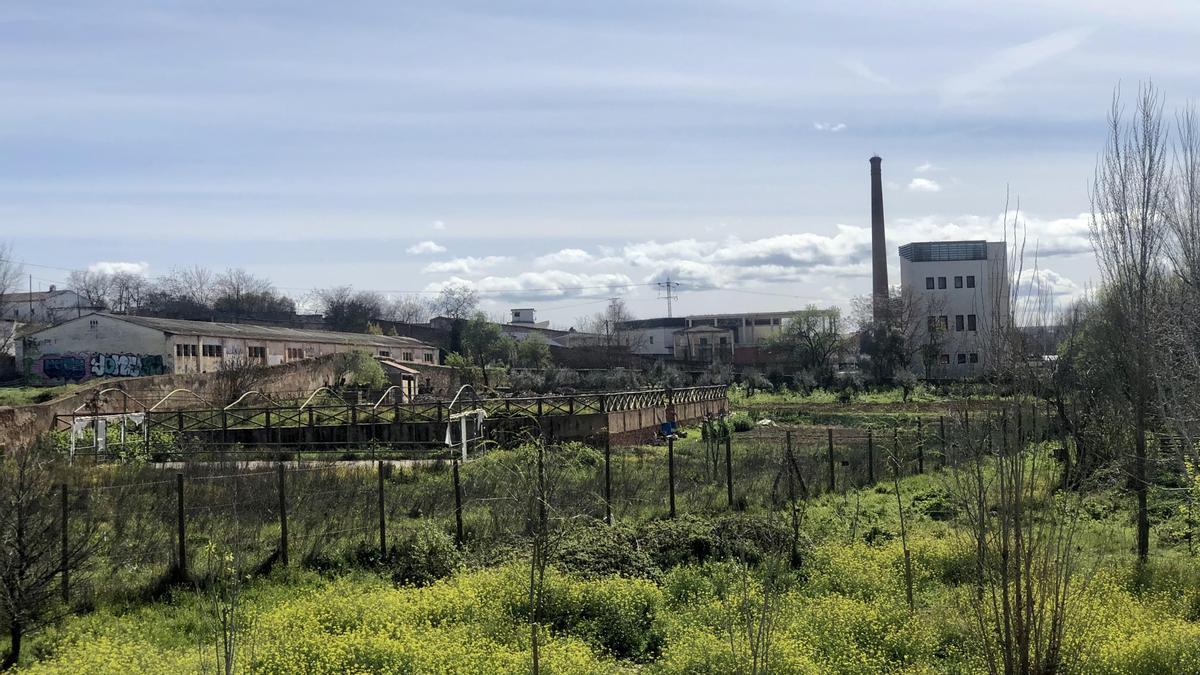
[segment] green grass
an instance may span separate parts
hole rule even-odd
[[[51,387],[31,387],[27,386],[13,387],[0,387],[0,406],[22,406],[47,401],[70,393],[81,386],[76,384],[68,384]]]

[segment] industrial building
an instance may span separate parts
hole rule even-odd
[[[108,314],[95,312],[63,322],[58,325],[25,334],[17,342],[16,364],[31,380],[47,382],[75,382],[100,377],[215,372],[224,364],[242,362],[275,365],[344,351],[361,350],[390,362],[433,365],[438,362],[438,349],[414,338],[242,324],[218,323]]]
[[[1009,316],[1009,285],[1005,243],[977,241],[913,242],[900,247],[902,291],[917,308],[916,315],[926,318],[917,328],[918,342],[937,347],[931,357],[914,364],[918,374],[930,379],[961,379],[981,376],[987,372],[1001,346],[997,339]]]

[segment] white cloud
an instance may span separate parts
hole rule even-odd
[[[467,274],[473,274],[484,269],[490,268],[510,260],[510,258],[503,256],[496,256],[474,257],[469,256],[445,261],[432,262],[425,266],[421,272],[428,274],[436,273]]]
[[[440,221],[434,221],[431,226],[433,230],[444,231],[446,227],[444,222],[439,220]]]
[[[1003,81],[1016,74],[1034,67],[1046,61],[1079,47],[1091,33],[1093,29],[1086,27],[1077,27],[1048,34],[1033,40],[998,51],[972,69],[947,79],[942,86],[943,99],[950,102],[970,99],[982,94],[992,93]]]
[[[143,261],[139,262],[119,261],[100,261],[89,265],[88,270],[90,272],[106,274],[122,274],[145,275],[149,267],[149,263]]]
[[[941,188],[940,184],[933,180],[924,178],[913,178],[907,186],[907,190],[914,192],[925,192],[930,193],[935,192],[939,192]]]
[[[819,131],[835,133],[843,131],[847,128],[847,125],[843,123],[815,122],[814,121],[813,126],[815,130]]]
[[[878,73],[861,61],[856,59],[846,59],[841,62],[841,65],[854,74],[862,78],[875,83],[889,87],[893,86],[892,80]]]
[[[992,241],[1005,239],[1004,213],[990,217],[969,214],[955,217],[929,216],[916,219],[900,219],[888,228],[889,238],[900,242],[923,241],[984,239]],[[1024,227],[1025,255],[1030,258],[1036,256],[1042,258],[1086,254],[1092,251],[1089,222],[1090,214],[1082,213],[1073,217],[1046,220],[1035,216],[1020,214],[1018,220]],[[1008,239],[1014,239],[1010,231]],[[1009,214],[1010,221],[1016,216]]]
[[[445,252],[446,248],[432,241],[422,241],[407,248],[406,252],[413,255],[418,255],[431,254]]]
[[[486,298],[513,300],[527,300],[587,297],[605,298],[628,291],[636,285],[628,275],[617,273],[582,274],[559,270],[535,271],[509,276],[489,276],[473,281],[455,277],[426,286],[426,291],[436,292],[449,285],[468,285],[477,290]]]
[[[932,171],[937,171],[941,170],[941,168],[927,161],[913,168],[916,173],[926,173]]]
[[[1065,297],[1071,299],[1081,295],[1084,289],[1072,280],[1051,269],[1026,269],[1021,272],[1017,286],[1018,297],[1025,296],[1031,297],[1050,296],[1056,299]]]
[[[562,265],[574,265],[585,264],[596,260],[591,254],[581,249],[575,248],[568,248],[553,253],[540,256],[534,260],[535,267],[552,267]]]

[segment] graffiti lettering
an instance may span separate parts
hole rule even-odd
[[[33,368],[34,373],[40,371],[44,377],[51,380],[78,381],[95,377],[135,377],[161,374],[165,372],[163,356],[158,355],[114,354],[94,353],[94,354],[44,356]]]

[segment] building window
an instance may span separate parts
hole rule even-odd
[[[649,344],[654,344],[654,336],[650,335],[652,336],[649,336]]]
[[[289,360],[299,360],[304,358],[304,353],[302,348],[290,348],[286,348],[286,358]]]
[[[935,287],[935,281],[934,277],[930,276],[931,277],[926,277],[926,290],[933,290]]]
[[[939,323],[940,329],[944,332],[948,332],[949,328],[948,319],[948,315],[941,315],[939,318]]]
[[[966,288],[976,288],[976,279],[974,275],[968,275],[966,278]]]
[[[954,286],[957,290],[963,288],[963,276],[954,276]]]
[[[939,355],[939,364],[948,365],[950,362],[949,354],[944,353]]]
[[[780,318],[773,318],[772,321],[772,325],[781,325],[782,319]]]
[[[977,331],[977,318],[975,314],[971,314],[967,316],[967,326],[969,331]]]
[[[390,357],[390,351],[388,350],[379,350],[378,354],[382,357]]]
[[[266,348],[263,346],[249,346],[247,349],[248,358],[254,359],[265,360],[267,356]]]
[[[423,361],[429,363],[433,363],[434,359],[434,355],[431,353],[423,353]]]
[[[99,321],[94,319],[89,321],[89,328],[92,329],[96,329],[98,326]]]
[[[196,345],[192,344],[176,344],[176,356],[183,357],[192,357],[196,356]]]
[[[970,363],[975,364],[979,363],[979,358],[978,353],[969,353],[969,359]]]
[[[756,318],[753,323],[757,326],[760,325],[771,325],[771,318]]]
[[[955,315],[955,330],[958,332],[962,332],[964,329],[964,315]]]
[[[204,344],[202,347],[202,354],[204,357],[219,358],[223,356],[223,345]]]
[[[405,361],[413,361],[413,353],[411,352],[403,352],[402,355],[402,359]]]
[[[938,290],[945,290],[947,287],[947,277],[938,277]]]
[[[967,360],[967,355],[964,353],[957,353],[957,364],[966,364]]]

